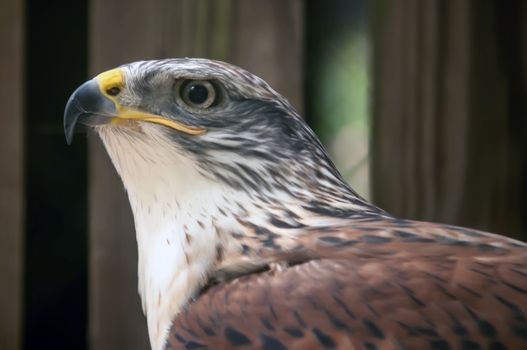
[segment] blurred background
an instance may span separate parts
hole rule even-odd
[[[74,1],[0,0],[0,328],[0,349],[148,349],[146,327],[137,292],[136,245],[131,214],[121,183],[96,137],[80,134],[69,148],[62,133],[62,112],[68,97],[80,83],[102,71],[133,60],[193,56],[213,58],[235,63],[266,79],[274,88],[286,96],[313,127],[336,161],[337,166],[358,192],[390,212],[408,218],[446,222],[495,232],[527,240],[527,1],[517,0],[326,0],[80,0]]]

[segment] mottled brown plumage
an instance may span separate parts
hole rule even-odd
[[[307,232],[299,242],[299,247],[291,253],[275,255],[271,252],[260,254],[262,260],[277,262],[293,262],[292,266],[280,270],[272,269],[246,275],[208,289],[175,318],[168,339],[168,349],[235,349],[240,348],[273,349],[527,349],[527,252],[525,247],[507,239],[473,230],[437,224],[392,219],[358,220],[349,226]]]

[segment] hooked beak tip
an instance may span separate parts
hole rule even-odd
[[[101,93],[98,83],[96,79],[92,79],[82,84],[79,88],[78,87],[70,97],[65,107],[63,124],[66,141],[69,146],[72,142],[75,128],[81,116],[102,115],[116,115],[116,108],[115,104]]]

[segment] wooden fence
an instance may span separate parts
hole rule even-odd
[[[461,0],[428,1],[410,0],[375,0],[370,9],[373,34],[372,156],[374,201],[387,210],[406,217],[440,221],[482,228],[526,238],[527,118],[526,98],[527,64],[527,4],[521,1]],[[198,56],[221,59],[241,66],[261,76],[292,101],[297,110],[303,111],[304,81],[311,77],[303,68],[309,56],[305,51],[305,0],[224,0],[220,1],[204,0],[92,0],[78,2],[86,22],[84,41],[76,46],[84,64],[85,78],[112,67],[135,60],[167,57]],[[51,111],[51,124],[38,124],[38,108],[31,92],[37,83],[42,85],[40,104],[53,99],[54,80],[35,82],[31,74],[31,33],[49,30],[32,26],[31,9],[38,0],[5,0],[0,3],[0,84],[0,321],[0,349],[68,348],[63,332],[69,319],[59,320],[46,328],[43,324],[56,318],[53,307],[44,309],[33,327],[28,327],[28,319],[37,305],[46,304],[47,282],[56,271],[33,269],[46,255],[32,255],[41,249],[54,255],[69,249],[38,236],[41,221],[32,221],[46,201],[36,201],[26,192],[34,183],[32,163],[40,158],[40,167],[51,177],[60,158],[47,165],[44,161],[53,154],[38,151],[31,130],[38,127],[57,138],[61,136],[61,111]],[[146,326],[137,291],[137,251],[132,217],[123,187],[99,141],[89,136],[87,149],[79,148],[74,152],[84,159],[77,163],[81,183],[80,200],[86,202],[86,223],[80,218],[77,224],[86,227],[87,242],[79,242],[74,249],[84,249],[88,267],[80,284],[89,288],[77,297],[86,299],[87,310],[83,311],[81,302],[75,312],[87,312],[87,316],[81,316],[81,343],[91,349],[148,349]],[[65,25],[47,38],[65,52],[74,45],[66,40],[69,27]],[[42,207],[46,215],[42,224],[63,220],[61,214]],[[53,185],[47,198],[70,190]],[[70,92],[65,89],[54,103],[62,106]],[[64,58],[57,57],[49,63],[59,72]],[[48,43],[39,41],[40,55],[45,56]],[[67,304],[71,301],[55,295],[55,305]],[[83,80],[70,79],[63,86],[74,86]],[[45,5],[59,12],[60,3]],[[56,79],[69,79],[67,70]],[[327,3],[337,9],[339,0]],[[42,333],[34,333],[33,328],[43,328]],[[63,232],[69,243],[76,241]],[[64,209],[68,202],[57,205]]]

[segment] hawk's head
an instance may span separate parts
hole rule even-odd
[[[127,180],[129,172],[138,172],[137,166],[143,161],[149,172],[156,166],[165,166],[176,159],[194,169],[200,176],[222,185],[262,196],[279,189],[305,200],[306,190],[318,190],[321,185],[326,185],[326,196],[333,190],[346,194],[352,193],[327,156],[325,151],[316,137],[286,100],[261,79],[237,67],[221,62],[203,59],[170,59],[166,60],[136,62],[103,73],[81,86],[71,97],[66,108],[64,123],[68,143],[72,140],[75,124],[79,122],[95,126],[127,187],[134,185]],[[193,179],[187,178],[184,183],[191,187]],[[142,181],[156,181],[149,176]]]
[[[147,316],[152,344],[162,344],[170,319],[215,272],[229,270],[224,266],[242,269],[258,260],[267,252],[283,251],[298,246],[297,236],[306,232],[303,228],[338,224],[351,217],[378,214],[379,210],[354,194],[334,167],[317,138],[286,100],[259,78],[239,68],[220,62],[202,59],[171,59],[131,63],[103,73],[79,87],[70,98],[65,110],[64,123],[67,140],[71,141],[76,123],[83,123],[94,127],[101,138],[127,190],[134,216],[139,250],[139,289]]]

